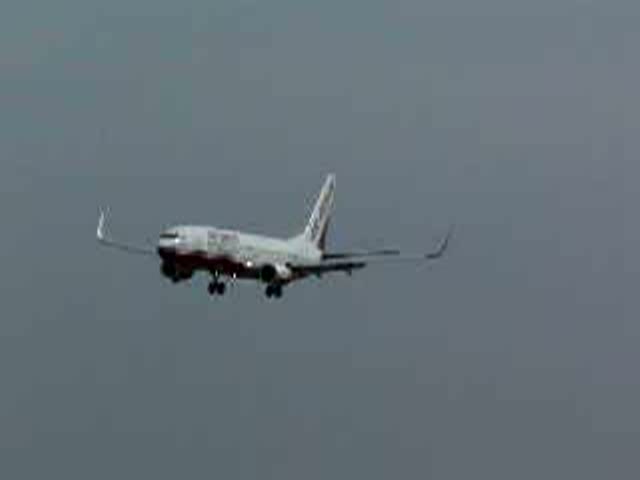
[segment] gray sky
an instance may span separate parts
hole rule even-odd
[[[624,205],[637,201],[640,58],[640,9],[635,1],[543,0],[252,1],[84,0],[4,0],[0,12],[0,253],[4,273],[0,278],[0,477],[13,479],[268,478],[279,479],[636,479],[640,474],[640,403],[638,303],[630,290],[640,271],[638,223],[624,217]],[[455,221],[458,234],[448,259],[427,269],[404,266],[367,270],[354,277],[293,285],[282,302],[267,302],[254,284],[236,289],[228,298],[210,300],[202,278],[189,287],[173,287],[160,277],[157,262],[102,251],[92,242],[98,206],[107,203],[113,211],[112,229],[125,238],[151,238],[172,222],[208,223],[286,235],[301,228],[325,172],[338,173],[338,203],[331,244],[343,248],[389,245],[420,251]]]

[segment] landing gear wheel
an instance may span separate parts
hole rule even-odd
[[[275,297],[276,298],[281,298],[282,294],[282,286],[280,285],[275,284],[271,284],[266,287],[265,295],[269,298]]]
[[[226,284],[221,282],[216,281],[212,281],[208,286],[208,293],[212,296],[217,294],[223,296],[226,292]]]

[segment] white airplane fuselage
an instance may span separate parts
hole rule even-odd
[[[312,243],[307,241],[301,236],[286,239],[282,239],[205,226],[177,226],[169,229],[161,234],[157,247],[157,251],[163,262],[162,270],[165,275],[175,280],[189,279],[195,271],[206,271],[215,276],[224,276],[243,279],[260,279],[268,283],[275,282],[285,284],[304,276],[289,269],[288,265],[314,265],[322,262],[322,251]]]

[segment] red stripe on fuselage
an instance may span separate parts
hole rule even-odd
[[[259,280],[261,277],[261,266],[249,268],[244,263],[235,261],[227,255],[223,255],[211,256],[207,253],[203,251],[179,252],[172,249],[162,249],[158,248],[158,253],[162,260],[173,264],[183,269],[194,271],[204,271],[238,278]],[[297,271],[291,278],[281,281],[282,284],[286,284],[298,279],[304,278],[309,275]]]
[[[174,250],[166,249],[158,249],[159,256],[166,262],[170,262],[178,266],[183,269],[187,269],[193,271],[204,271],[242,278],[248,278],[255,279],[259,278],[259,270],[254,268],[248,268],[245,264],[235,261],[227,255],[211,256],[202,251],[184,252],[178,252]]]

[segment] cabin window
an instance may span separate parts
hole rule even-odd
[[[169,240],[174,240],[179,238],[179,235],[176,233],[164,233],[160,235],[161,240],[162,239]]]

